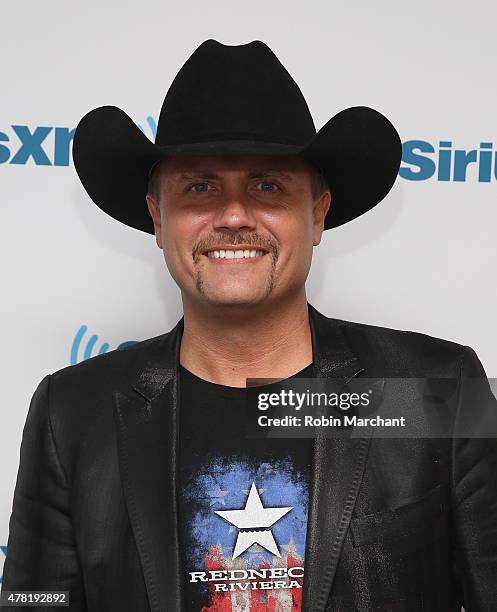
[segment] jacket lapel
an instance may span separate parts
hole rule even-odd
[[[372,430],[366,429],[363,437],[352,437],[349,429],[339,436],[335,431],[332,437],[325,437],[325,428],[318,427],[314,445],[314,453],[308,517],[305,558],[305,571],[302,612],[322,612],[325,608],[332,588],[337,566],[366,464]],[[314,378],[339,378],[345,383],[365,370],[348,342],[345,330],[338,321],[325,317],[309,304],[310,323],[313,348]]]
[[[133,346],[128,349],[131,359],[130,369],[125,373],[127,380],[113,395],[119,462],[124,496],[140,558],[152,612],[181,611],[182,592],[177,509],[176,472],[179,395],[179,354],[184,322],[182,317],[172,331],[154,340],[143,364],[144,351],[138,351],[133,360]],[[340,437],[325,438],[323,428],[318,428],[314,451],[305,555],[305,573],[302,612],[323,612],[332,587],[337,565],[365,467],[369,446],[370,436],[351,438],[350,432]],[[314,378],[339,378],[346,382],[364,371],[339,322],[324,316],[308,304],[313,350]]]
[[[119,461],[124,495],[144,575],[151,612],[181,611],[181,581],[177,519],[176,488],[177,424],[179,366],[179,349],[184,322],[182,318],[171,332],[164,334],[146,355],[146,363],[137,363],[127,375],[131,377],[124,390],[117,390],[114,394],[114,413],[117,431]],[[143,358],[143,351],[137,356]]]

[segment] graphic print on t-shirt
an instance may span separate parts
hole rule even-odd
[[[198,612],[300,612],[301,608],[307,516],[308,480],[295,469],[289,458],[267,463],[255,463],[246,457],[215,457],[204,463],[201,469],[186,482],[181,490],[182,506],[186,513],[182,518],[188,543],[184,550],[183,566],[188,573],[189,590],[196,592],[195,601],[199,602]]]

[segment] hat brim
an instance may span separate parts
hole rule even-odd
[[[73,160],[76,171],[87,193],[99,208],[118,221],[147,233],[154,234],[154,228],[145,200],[150,169],[158,160],[173,155],[299,155],[321,169],[330,187],[332,202],[324,223],[324,230],[342,225],[358,217],[376,206],[390,191],[398,173],[402,152],[401,142],[398,133],[388,119],[373,109],[361,106],[349,108],[332,117],[305,146],[300,146],[268,142],[243,140],[215,141],[159,146],[150,141],[125,112],[115,106],[102,106],[83,116],[76,129],[73,144]]]

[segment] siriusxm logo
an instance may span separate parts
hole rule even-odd
[[[109,343],[105,342],[101,343],[99,347],[96,347],[98,340],[98,335],[93,334],[85,340],[84,337],[88,328],[86,325],[81,325],[73,340],[70,353],[70,364],[74,365],[81,361],[88,359],[94,356],[102,354],[108,351],[110,347]],[[137,342],[138,341],[126,341],[119,344],[116,348],[120,349]],[[82,356],[80,356],[80,352],[82,352]]]
[[[436,144],[423,140],[410,140],[403,143],[402,165],[398,173],[401,178],[412,181],[423,181],[431,179],[443,182],[473,182],[487,183],[497,179],[497,153],[492,142],[480,142],[478,147],[469,150],[457,148],[451,140],[441,140]],[[71,145],[76,130],[62,127],[11,125],[12,133],[0,132],[0,164],[31,164],[44,166],[69,166]],[[139,129],[147,135],[151,140],[155,140],[157,129],[156,121],[151,115],[145,119],[145,126],[138,124]]]
[[[157,125],[153,117],[149,116],[148,116],[146,120],[149,131],[150,132],[149,137],[155,141],[156,134],[157,130]],[[137,124],[137,126],[146,136],[146,130],[139,124]]]
[[[411,140],[403,143],[403,153],[402,160],[404,164],[399,170],[399,174],[403,179],[420,181],[429,179],[433,177],[439,181],[465,182],[470,180],[487,183],[497,178],[497,157],[491,142],[481,142],[477,149],[466,150],[453,147],[452,141],[440,141],[437,148],[429,142],[421,140]]]
[[[3,565],[5,558],[7,554],[7,546],[1,545],[0,546],[0,566],[2,569],[3,572]],[[2,579],[3,577],[0,572],[0,584],[2,583]]]
[[[0,132],[0,164],[11,164],[24,165],[32,162],[34,165],[47,166],[69,166],[71,144],[74,137],[75,128],[71,129],[63,127],[40,126],[34,128],[24,125],[11,125],[12,133]],[[155,120],[149,115],[146,120],[150,138],[154,140],[157,128]],[[141,125],[137,126],[145,133],[147,132]]]
[[[23,125],[11,125],[15,137],[14,141],[6,132],[0,132],[0,163],[21,164],[27,164],[30,159],[35,165],[48,166],[68,166],[70,157],[70,145],[74,136],[75,129],[45,126],[33,128]],[[49,143],[51,148],[50,157],[47,153]]]

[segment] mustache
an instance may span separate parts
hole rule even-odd
[[[221,243],[232,246],[236,246],[242,244],[249,244],[255,248],[260,247],[266,250],[272,255],[274,259],[277,259],[280,249],[279,241],[272,236],[267,236],[253,232],[243,234],[219,233],[199,240],[192,248],[192,255],[195,263],[198,261],[202,253]]]

